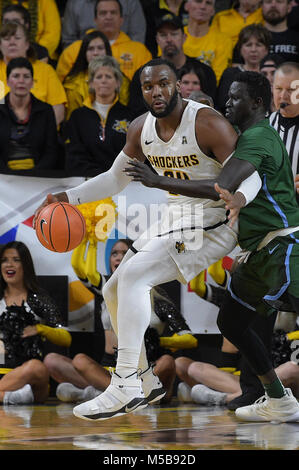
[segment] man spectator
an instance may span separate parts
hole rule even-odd
[[[224,70],[231,65],[233,46],[232,41],[230,37],[210,27],[210,22],[215,12],[214,6],[215,0],[188,0],[185,7],[189,14],[188,25],[184,27],[184,31],[187,37],[183,47],[184,53],[190,56],[201,60],[213,68],[218,83]]]
[[[188,14],[185,8],[186,0],[140,0],[145,16],[147,25],[146,29],[146,33],[145,44],[155,58],[158,54],[158,49],[156,39],[153,33],[156,28],[156,24],[157,20],[165,15],[165,14],[170,13],[180,18],[184,26],[188,23]]]
[[[64,48],[77,40],[81,39],[87,31],[94,28],[95,26],[94,16],[96,0],[68,0],[65,7],[64,18],[62,30],[62,44]],[[123,10],[123,23],[120,29],[129,36],[132,41],[138,41],[144,43],[146,30],[146,23],[143,11],[139,0],[120,0]]]
[[[286,62],[279,66],[274,75],[273,90],[273,99],[276,111],[271,114],[270,119],[270,124],[277,130],[285,145],[289,154],[297,192],[297,199],[299,203],[299,63],[295,62]]]
[[[95,6],[95,19],[96,29],[104,33],[110,42],[113,55],[119,63],[122,72],[131,80],[136,70],[153,57],[145,46],[141,42],[133,41],[121,29],[123,22],[123,17],[122,6],[119,0],[97,0]],[[71,69],[78,55],[82,41],[78,40],[73,43],[62,52],[57,65],[57,72],[61,81],[63,81]]]
[[[157,20],[156,29],[156,40],[161,52],[161,58],[173,63],[177,70],[178,76],[183,67],[193,65],[195,69],[200,68],[202,73],[201,86],[201,90],[210,96],[215,100],[216,90],[216,79],[214,71],[209,66],[197,59],[190,57],[183,52],[183,45],[186,37],[181,19],[169,12]],[[130,85],[130,97],[129,106],[135,116],[137,116],[147,111],[142,96],[139,74],[137,69]]]
[[[297,31],[288,28],[288,15],[292,9],[291,0],[262,0],[262,12],[264,20],[264,25],[272,34],[272,43],[270,49],[270,53],[273,53],[281,55],[285,61],[290,61],[299,62],[299,36]]]
[[[30,92],[33,85],[33,67],[28,59],[21,57],[11,60],[7,66],[7,83],[10,87],[10,91],[5,97],[4,103],[0,105],[0,168],[3,170],[30,170],[34,168],[39,169],[56,169],[58,149],[58,141],[55,117],[52,106],[37,99]]]

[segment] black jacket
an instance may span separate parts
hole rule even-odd
[[[66,124],[65,132],[66,144],[66,169],[70,175],[77,176],[93,176],[106,171],[110,168],[115,159],[124,146],[126,141],[126,135],[128,126],[131,120],[131,114],[126,106],[117,101],[110,109],[105,123],[105,131],[103,135],[103,124],[98,113],[91,106],[89,100],[86,100],[87,104],[73,111],[69,120]]]
[[[38,99],[31,94],[32,106],[29,121],[29,131],[28,138],[35,164],[35,169],[55,169],[56,165],[58,150],[58,139],[55,115],[52,106]],[[8,101],[9,92],[5,97],[5,103],[0,105],[0,169],[7,169],[8,156],[7,152],[9,145],[11,129],[12,125],[16,122],[13,114],[9,108]]]

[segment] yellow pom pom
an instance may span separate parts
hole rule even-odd
[[[287,334],[287,336],[290,341],[297,340],[299,339],[299,330],[298,330],[291,332]]]
[[[104,242],[106,241],[113,226],[115,222],[117,216],[116,205],[110,197],[105,199],[82,204],[77,206],[85,218],[86,224],[86,238],[91,242]]]
[[[198,343],[198,340],[192,334],[188,333],[181,335],[179,335],[176,333],[170,337],[160,337],[160,345],[163,347],[171,349],[173,351],[180,349],[188,349],[197,347]]]

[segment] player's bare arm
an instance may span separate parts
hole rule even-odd
[[[142,115],[134,120],[129,127],[127,135],[127,140],[124,148],[117,158],[118,160],[118,171],[122,164],[125,165],[122,161],[126,162],[124,157],[128,157],[136,159],[142,162],[146,158],[142,152],[140,144],[140,136],[145,117],[147,115]],[[33,222],[34,229],[35,227],[36,220],[41,209],[50,204],[58,201],[63,202],[70,202],[68,196],[66,192],[59,192],[61,193],[48,194],[46,198],[38,208],[35,212]],[[89,185],[93,184],[92,185],[96,187],[97,181],[97,177],[93,178],[94,183],[90,183],[91,180],[89,180]],[[108,173],[107,171],[106,173],[99,175],[102,181]],[[83,187],[84,185],[83,192],[86,187],[87,182],[82,185]],[[111,188],[112,187],[107,187],[107,194]],[[96,194],[94,196],[94,200],[97,199]],[[103,180],[100,184],[103,185]]]

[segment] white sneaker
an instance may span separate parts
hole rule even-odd
[[[184,382],[180,382],[178,385],[177,390],[177,399],[181,402],[188,403],[192,402],[191,393],[191,388],[188,384]]]
[[[149,366],[146,370],[138,374],[138,376],[142,381],[142,388],[144,392],[144,395],[147,400],[148,404],[152,404],[158,401],[164,397],[166,393],[166,391],[163,386],[163,385],[160,381],[158,376],[153,372],[153,366]]]
[[[202,384],[198,384],[193,386],[191,390],[191,397],[194,402],[197,403],[209,406],[216,405],[226,405],[226,400],[227,394],[223,392],[216,391]]]
[[[79,388],[75,386],[71,383],[61,383],[57,386],[56,391],[56,395],[59,400],[65,402],[71,402],[75,403],[79,401],[83,401],[84,399],[84,389]]]
[[[30,404],[34,402],[34,396],[30,384],[26,384],[21,388],[17,390],[13,391],[8,391],[4,392],[3,405],[21,405]]]
[[[248,406],[237,408],[235,411],[236,416],[240,419],[247,421],[268,422],[288,422],[299,421],[299,404],[297,400],[293,395],[290,389],[285,389],[286,394],[281,398],[270,398],[267,394],[258,399],[254,404]]]
[[[131,376],[126,378],[122,378],[115,373],[113,373],[110,385],[107,388],[102,394],[95,398],[86,402],[76,406],[73,410],[73,414],[77,417],[87,420],[96,421],[108,419],[114,417],[123,415],[139,409],[145,408],[147,404],[142,387],[141,379],[136,379]]]

